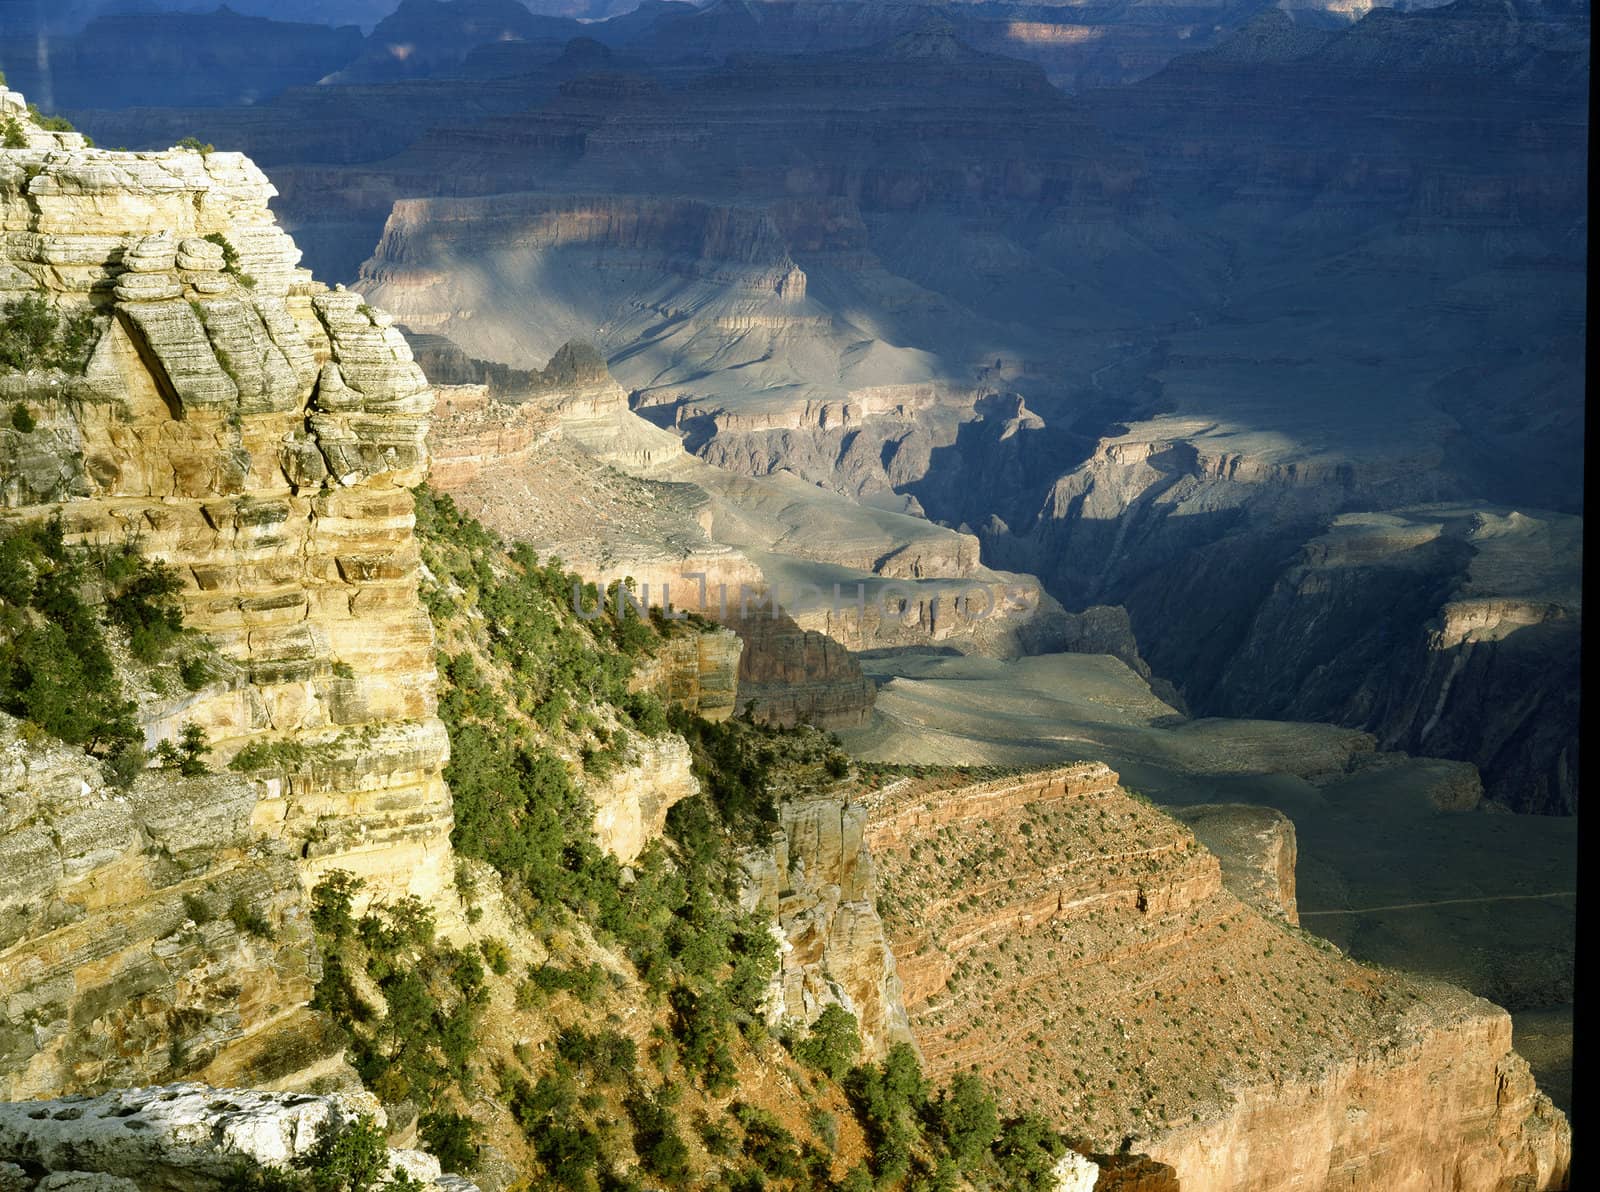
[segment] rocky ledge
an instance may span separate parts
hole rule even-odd
[[[215,1088],[196,1083],[123,1089],[103,1096],[0,1103],[0,1187],[7,1192],[210,1192],[237,1183],[240,1174],[265,1169],[291,1169],[313,1165],[321,1151],[366,1120],[381,1127],[385,1117],[375,1098],[363,1093],[326,1096]],[[387,1167],[391,1181],[403,1175],[424,1192],[477,1192],[476,1185],[460,1176],[442,1174],[437,1160],[421,1151],[387,1149]]]

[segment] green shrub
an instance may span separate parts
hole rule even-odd
[[[793,1047],[794,1054],[802,1063],[825,1073],[833,1080],[842,1080],[849,1071],[861,1049],[857,1019],[838,1005],[834,1004],[826,1007],[812,1025],[806,1037]]]
[[[273,935],[271,924],[260,912],[248,904],[242,896],[233,899],[228,909],[228,918],[239,931],[263,939],[270,939]]]
[[[476,1166],[478,1144],[481,1127],[470,1117],[451,1111],[438,1111],[422,1115],[419,1121],[419,1131],[425,1148],[438,1159],[444,1171],[462,1174],[468,1173]]]
[[[24,434],[32,433],[36,428],[36,422],[26,405],[19,401],[12,406],[10,421],[13,428]]]
[[[69,132],[75,130],[74,125],[66,118],[57,114],[44,115],[35,104],[30,102],[27,106],[27,110],[34,121],[40,128],[49,131]]]
[[[216,232],[205,235],[204,239],[216,245],[222,249],[224,257],[224,272],[235,276],[239,283],[247,288],[255,288],[256,279],[240,270],[240,257],[229,239],[222,233]],[[202,152],[212,152],[212,146],[191,146]]]
[[[95,337],[94,313],[88,308],[65,316],[40,295],[28,295],[9,303],[0,314],[0,370],[24,372],[35,369],[58,369],[71,373],[81,373],[87,362]]]
[[[180,140],[176,147],[200,153],[203,155],[215,152],[215,146],[208,142],[201,142],[196,136],[190,135]]]
[[[746,1155],[767,1175],[775,1179],[792,1180],[801,1178],[805,1173],[805,1163],[793,1135],[768,1111],[740,1102],[733,1107],[734,1116],[744,1130],[743,1148]]]
[[[925,1109],[927,1090],[915,1051],[907,1043],[893,1045],[880,1065],[863,1065],[852,1070],[846,1087],[873,1151],[873,1166],[879,1183],[898,1181],[909,1171],[912,1144],[917,1122]]]
[[[0,530],[0,709],[33,723],[68,744],[86,747],[93,754],[112,762],[110,778],[127,783],[143,768],[142,735],[134,719],[134,704],[123,697],[99,618],[81,595],[91,579],[83,551],[67,548],[59,520]]]
[[[248,773],[268,768],[291,769],[301,766],[313,756],[313,751],[303,743],[292,741],[253,741],[240,750],[229,763],[228,769],[238,772]]]
[[[362,1117],[354,1124],[319,1142],[310,1155],[306,1166],[307,1184],[310,1192],[362,1192],[379,1187],[389,1170],[386,1141],[382,1132],[370,1117]]]
[[[518,1003],[523,1009],[545,1004],[553,994],[559,991],[569,991],[582,1005],[592,1002],[609,982],[607,971],[598,961],[585,966],[567,967],[552,964],[530,965],[527,979],[518,989]]]
[[[509,970],[510,954],[506,944],[501,940],[494,938],[488,938],[480,942],[480,949],[492,972],[501,976],[506,975]]]
[[[185,722],[181,728],[179,740],[175,746],[171,740],[162,740],[157,747],[157,756],[164,767],[177,769],[183,776],[198,776],[209,772],[203,757],[211,751],[204,728],[193,722]]]
[[[210,669],[204,657],[197,655],[188,655],[179,661],[179,677],[186,689],[196,691],[204,687],[210,679]]]
[[[591,1034],[581,1027],[574,1025],[563,1029],[557,1036],[557,1054],[577,1071],[586,1071],[594,1083],[601,1086],[623,1083],[632,1075],[637,1065],[637,1046],[632,1039],[608,1029]]]
[[[1000,1134],[1000,1122],[995,1101],[980,1078],[968,1073],[959,1073],[954,1076],[948,1089],[929,1105],[929,1116],[937,1133],[962,1171],[970,1171],[984,1158]]]
[[[1033,1192],[1044,1192],[1052,1186],[1054,1164],[1065,1151],[1065,1146],[1047,1121],[1037,1114],[1026,1113],[1006,1121],[994,1149],[1001,1169],[1012,1187]]]
[[[681,1184],[690,1177],[689,1149],[680,1132],[675,1115],[665,1097],[637,1094],[627,1099],[626,1106],[634,1125],[633,1144],[642,1164],[646,1170],[666,1181]]]
[[[378,907],[356,920],[352,911],[362,883],[347,873],[334,871],[312,890],[312,918],[324,956],[323,972],[311,1005],[350,1025],[350,1058],[364,1083],[388,1103],[411,1099],[427,1112],[444,1111],[441,1099],[452,1085],[464,1093],[472,1078],[471,1064],[478,1050],[482,1010],[488,999],[483,967],[476,954],[438,942],[431,909],[412,896]],[[362,972],[381,997],[383,1013],[379,1018],[357,990],[355,974]]]
[[[593,1129],[576,1117],[577,1091],[570,1077],[558,1072],[543,1075],[532,1086],[520,1076],[510,1075],[504,1080],[508,1106],[534,1150],[551,1184],[575,1192],[591,1192],[595,1185],[592,1173],[599,1160],[599,1139]]]
[[[181,609],[174,598],[183,588],[183,582],[176,570],[158,561],[139,559],[134,573],[107,602],[106,611],[108,619],[128,632],[130,649],[137,659],[148,664],[158,661],[165,649],[181,635],[183,625]]]
[[[713,988],[697,992],[687,986],[681,985],[672,990],[670,999],[674,1015],[674,1033],[684,1065],[699,1077],[704,1088],[715,1096],[734,1086],[736,1070],[729,1039],[730,1014],[720,991]]]

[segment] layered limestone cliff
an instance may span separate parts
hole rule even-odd
[[[753,702],[756,715],[763,721],[788,726],[803,723],[830,730],[858,726],[869,719],[874,695],[874,685],[843,645],[824,633],[803,628],[787,613],[768,614],[752,611],[750,616],[730,618],[729,624],[747,645],[740,657],[738,676],[738,701],[741,710]]]
[[[1287,922],[1287,837],[1271,829],[1252,877],[1264,914],[1225,889],[1223,868],[1186,828],[1119,789],[1117,775],[1096,762],[974,785],[954,779],[899,779],[872,796],[867,839],[880,869],[889,942],[897,957],[910,1023],[935,1076],[977,1066],[1016,1102],[1049,1112],[1091,1150],[1142,1153],[1171,1166],[1184,1189],[1383,1187],[1450,1188],[1564,1187],[1571,1145],[1568,1123],[1535,1088],[1525,1062],[1512,1049],[1506,1012],[1457,989],[1363,968]],[[1212,808],[1200,817],[1215,827],[1223,813]]]
[[[339,1044],[326,1020],[305,1010],[319,972],[301,891],[333,867],[358,873],[372,894],[437,897],[451,882],[451,803],[441,775],[449,744],[435,713],[433,631],[418,598],[411,488],[427,470],[423,433],[434,396],[398,333],[357,295],[316,285],[268,210],[271,183],[240,154],[178,151],[134,155],[86,148],[78,134],[38,131],[8,92],[0,101],[27,127],[28,148],[0,150],[0,306],[36,300],[65,318],[87,315],[92,346],[81,374],[39,368],[0,375],[0,397],[15,413],[0,433],[1,517],[11,523],[58,518],[69,542],[91,547],[126,544],[174,569],[184,621],[208,660],[194,685],[124,668],[137,719],[151,749],[195,725],[210,742],[212,775],[182,779],[171,768],[139,776],[126,794],[109,789],[93,761],[5,729],[5,938],[0,944],[4,1093],[34,1096],[192,1076],[216,1083],[264,1083],[339,1074]]]
[[[744,647],[739,637],[727,629],[711,628],[701,632],[677,635],[669,639],[650,657],[637,664],[631,683],[637,689],[654,691],[668,706],[683,708],[712,721],[726,720],[735,710]]]
[[[335,865],[371,877],[379,887],[431,894],[448,883],[449,801],[440,774],[448,744],[434,712],[432,632],[416,596],[416,550],[409,538],[412,486],[426,473],[424,433],[433,395],[398,332],[356,294],[325,289],[296,267],[298,252],[267,210],[274,188],[247,159],[228,152],[115,153],[73,146],[63,143],[0,153],[1,299],[40,296],[63,313],[92,310],[98,339],[83,376],[17,372],[0,379],[4,398],[31,411],[36,430],[4,432],[9,518],[60,516],[72,542],[137,542],[141,552],[177,568],[186,623],[209,637],[234,667],[196,692],[145,702],[140,711],[152,741],[191,721],[207,731],[221,763],[254,746],[256,759],[295,757],[250,770],[257,794],[255,825],[303,856],[306,880]]]

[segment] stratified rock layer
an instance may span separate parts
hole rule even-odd
[[[301,892],[332,867],[357,872],[373,894],[434,896],[450,882],[451,803],[441,775],[449,743],[436,713],[432,628],[418,598],[411,487],[426,473],[424,434],[433,395],[399,333],[357,295],[316,285],[266,207],[275,190],[247,158],[226,152],[119,153],[84,148],[77,134],[42,132],[22,114],[28,148],[0,150],[0,305],[37,297],[65,315],[92,314],[94,343],[82,375],[40,370],[0,375],[0,401],[31,414],[0,429],[0,518],[11,522],[58,517],[71,543],[127,544],[175,569],[185,624],[210,644],[202,685],[156,684],[131,692],[150,748],[196,724],[209,738],[216,775],[187,779],[150,772],[125,795],[108,791],[92,761],[3,731],[0,921],[0,1092],[42,1095],[188,1076],[242,1084],[310,1077],[337,1066],[338,1045],[305,1006],[318,974]]]
[[[255,750],[256,824],[303,856],[305,879],[335,865],[371,877],[377,886],[427,894],[446,883],[450,809],[440,774],[448,743],[435,713],[432,630],[417,598],[410,487],[426,473],[424,435],[433,395],[398,331],[354,293],[326,290],[295,265],[300,255],[266,207],[275,189],[241,154],[183,152],[136,154],[31,145],[0,153],[0,302],[38,294],[64,312],[93,310],[99,337],[83,377],[28,372],[0,377],[0,394],[34,412],[35,431],[1,431],[0,458],[26,456],[30,465],[8,470],[3,499],[9,518],[59,516],[74,542],[138,542],[141,552],[177,568],[186,624],[209,636],[235,668],[203,689],[141,707],[151,743],[191,721],[207,731],[221,763],[248,747]]]
[[[105,1088],[179,1073],[203,1073],[210,1079],[270,1082],[336,1055],[340,1046],[304,1007],[320,971],[294,860],[281,845],[260,841],[250,827],[257,797],[250,784],[234,776],[146,775],[125,793],[108,788],[97,765],[79,751],[23,736],[14,719],[0,713],[0,1099],[45,1095],[67,1088]]]

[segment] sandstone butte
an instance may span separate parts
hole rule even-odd
[[[420,601],[411,489],[427,474],[426,425],[436,397],[392,322],[353,293],[316,284],[268,210],[271,183],[239,153],[112,153],[31,124],[16,94],[0,91],[0,108],[23,126],[27,148],[0,151],[0,303],[33,293],[97,314],[97,342],[83,376],[37,372],[0,375],[0,402],[28,410],[34,430],[0,429],[0,500],[6,520],[59,515],[74,542],[137,542],[183,574],[185,619],[215,641],[224,673],[193,693],[139,692],[139,715],[152,744],[191,720],[207,730],[221,764],[247,746],[296,746],[305,760],[285,776],[145,774],[126,795],[109,789],[90,760],[0,717],[0,1095],[12,1100],[114,1090],[182,1077],[217,1086],[299,1089],[343,1064],[325,1024],[306,1005],[318,968],[303,892],[331,867],[357,872],[380,894],[417,894],[453,929],[451,801],[441,774],[449,743],[437,715],[432,626]],[[914,1036],[935,1076],[977,1064],[1008,1097],[1055,1112],[1093,1147],[1148,1153],[1117,1185],[1195,1189],[1333,1188],[1506,1189],[1564,1187],[1571,1135],[1513,1051],[1505,1012],[1458,991],[1365,969],[1228,892],[1217,860],[1184,828],[1121,790],[1106,767],[1090,764],[994,783],[902,779],[858,799],[850,786],[785,804],[770,847],[744,857],[744,905],[771,914],[784,939],[773,1012],[811,1016],[832,999],[858,1011],[869,1053]],[[216,1101],[176,1085],[105,1109],[183,1130],[226,1122],[274,1148],[311,1109],[238,1092]],[[638,849],[694,780],[672,745],[596,802],[603,840],[623,857]],[[694,649],[644,679],[726,715],[726,679]],[[74,1129],[95,1143],[78,1104],[54,1111],[0,1112],[0,1136],[58,1148]],[[1256,851],[1273,872],[1236,883],[1260,904],[1288,907],[1292,844],[1269,824]],[[184,895],[247,896],[271,921],[271,936],[253,936],[222,918],[196,924]],[[1072,1167],[1062,1186],[1083,1187],[1088,1168]]]

